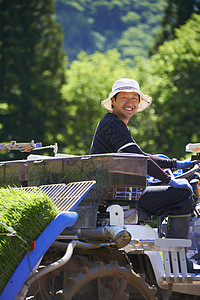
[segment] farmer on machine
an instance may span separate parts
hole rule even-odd
[[[143,94],[140,90],[138,82],[132,79],[123,78],[118,80],[113,84],[112,91],[107,99],[101,102],[102,106],[109,111],[99,123],[96,129],[89,154],[115,153],[120,152],[140,154],[148,156],[147,169],[147,174],[161,181],[163,185],[155,186],[147,186],[143,194],[139,199],[138,206],[153,215],[158,216],[168,216],[168,223],[166,237],[173,238],[188,238],[190,214],[194,210],[195,204],[193,197],[192,187],[186,179],[173,179],[169,174],[162,170],[166,168],[182,168],[191,162],[187,161],[179,161],[176,159],[168,159],[145,153],[142,150],[132,137],[130,130],[127,125],[130,119],[137,112],[141,112],[151,105],[152,99],[148,96]]]

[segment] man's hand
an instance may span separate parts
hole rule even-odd
[[[189,189],[193,194],[193,189],[191,185],[190,184],[187,179],[183,178],[175,179],[177,178],[171,178],[171,181],[169,183],[170,186],[174,188]]]

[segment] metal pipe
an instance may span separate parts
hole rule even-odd
[[[126,230],[119,226],[104,226],[102,227],[95,228],[91,228],[85,229],[87,228],[78,229],[77,232],[78,236],[82,238],[86,237],[95,240],[95,239],[108,240],[114,242],[117,247],[118,248],[122,248],[129,244],[129,243],[131,240],[131,234]]]
[[[24,284],[18,295],[19,298],[16,299],[24,299],[29,288],[34,281],[37,280],[48,273],[53,271],[65,264],[69,261],[73,253],[73,250],[77,243],[77,241],[73,241],[68,244],[65,255],[62,258],[46,267],[40,270],[36,273],[35,273],[30,277],[28,279]],[[22,297],[24,298],[21,298]]]
[[[93,243],[89,243],[85,242],[77,241],[76,247],[84,249],[96,249],[101,247],[110,246],[110,243],[98,243],[100,244]],[[61,242],[57,241],[56,241],[51,245],[61,249],[66,249],[66,248],[68,244],[68,243]]]

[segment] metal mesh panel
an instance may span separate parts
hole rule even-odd
[[[132,200],[138,201],[143,192],[144,189],[139,187],[116,187],[114,193],[114,198],[117,200],[127,200],[134,201]]]
[[[70,183],[66,185],[64,184],[44,185],[40,186],[39,189],[41,191],[48,195],[53,201],[56,205],[60,212],[61,211],[65,211],[77,207],[80,202],[87,193],[95,183],[95,181],[85,181],[81,182],[78,182]]]
[[[25,192],[31,193],[29,192],[34,192],[36,193],[41,191],[42,192],[46,194],[55,204],[59,211],[68,211],[76,208],[81,201],[89,191],[96,182],[97,181],[82,181],[80,182],[74,182],[67,184],[67,185],[63,183],[61,184],[56,184],[44,185],[37,187],[28,187],[22,188],[27,191]]]

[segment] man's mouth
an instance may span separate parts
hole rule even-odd
[[[127,108],[126,106],[125,110],[130,111],[134,110],[132,109],[134,108]]]

